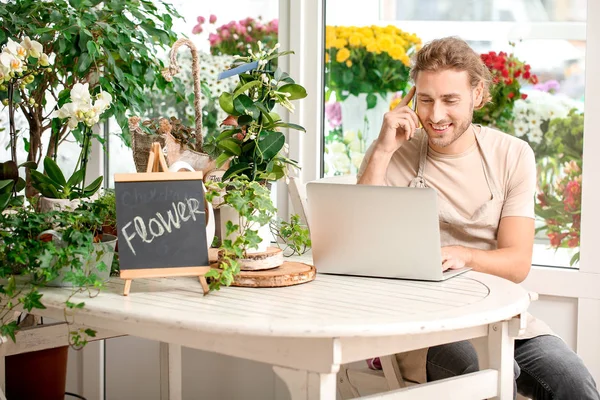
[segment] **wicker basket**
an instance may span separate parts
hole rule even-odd
[[[137,173],[146,172],[150,150],[153,142],[157,142],[160,143],[162,148],[165,148],[166,142],[166,138],[162,135],[150,135],[142,131],[142,130],[139,124],[141,119],[137,116],[129,117],[128,124],[131,135],[132,146],[134,162]]]

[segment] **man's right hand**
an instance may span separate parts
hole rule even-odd
[[[379,136],[377,140],[375,151],[386,154],[390,156],[403,145],[405,141],[410,140],[414,135],[416,130],[419,125],[419,119],[417,114],[407,106],[413,98],[416,90],[414,85],[407,94],[394,109],[386,113],[384,116],[383,122]]]

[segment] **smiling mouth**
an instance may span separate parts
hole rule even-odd
[[[452,125],[452,123],[446,124],[431,124],[430,122],[430,126],[434,132],[441,134],[442,134],[448,131]]]

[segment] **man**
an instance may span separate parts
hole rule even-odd
[[[385,114],[379,136],[368,150],[358,175],[358,184],[424,187],[434,188],[438,193],[443,269],[457,269],[466,265],[476,271],[493,274],[519,283],[525,279],[530,269],[534,237],[534,198],[536,186],[536,166],[533,152],[526,142],[488,127],[473,126],[472,121],[473,111],[482,107],[489,101],[490,74],[478,55],[462,40],[455,38],[433,40],[418,52],[410,75],[415,85],[395,109]],[[578,356],[543,323],[529,316],[527,332],[515,341],[515,386],[518,392],[533,399],[600,399],[594,380]],[[432,381],[477,371],[479,367],[476,353],[470,342],[457,342],[397,356],[404,377],[415,382]],[[416,112],[407,106],[412,99],[416,104]]]

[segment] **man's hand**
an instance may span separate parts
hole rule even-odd
[[[377,140],[375,151],[391,155],[402,146],[404,142],[411,139],[414,135],[415,131],[419,125],[419,120],[417,114],[407,106],[416,93],[416,87],[413,86],[407,94],[394,109],[385,114],[379,136]]]
[[[449,246],[445,247],[442,247],[441,251],[442,257],[442,267],[443,271],[450,269],[460,269],[466,266],[470,263],[471,257],[470,251],[466,248],[461,246]]]

